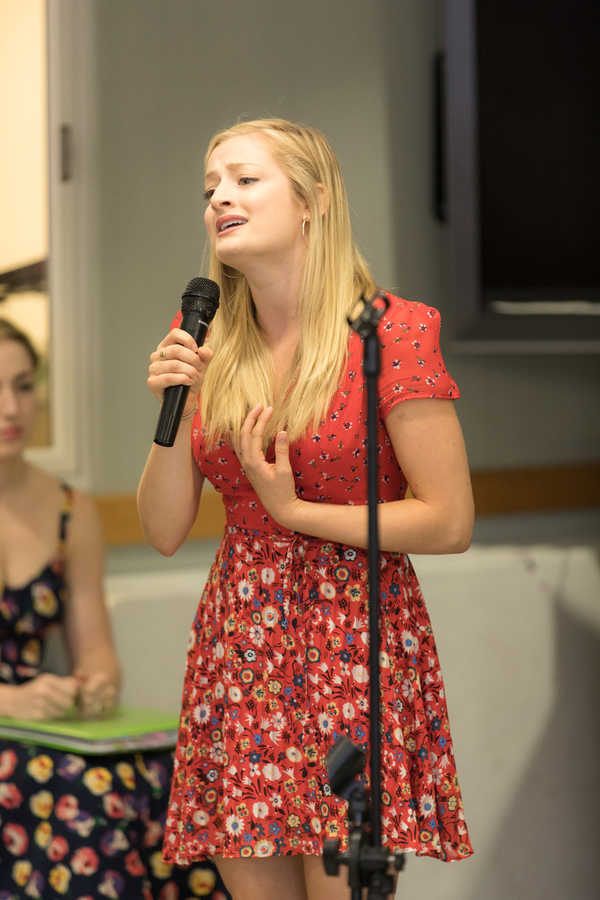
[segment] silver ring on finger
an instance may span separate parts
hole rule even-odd
[[[161,359],[165,359],[166,355],[165,350],[165,348],[162,348],[159,350],[159,354],[158,354]]]

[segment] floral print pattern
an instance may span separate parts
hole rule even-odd
[[[50,896],[63,896],[74,899],[135,898],[142,900],[186,900],[197,897],[225,900],[228,896],[214,867],[209,863],[183,868],[164,863],[161,854],[170,774],[172,770],[172,753],[133,754],[119,758],[107,756],[89,758],[53,749],[0,741],[0,900],[14,900]],[[40,788],[39,774],[43,776],[44,787]],[[158,789],[156,775],[161,776]]]
[[[164,850],[167,861],[183,863],[221,854],[227,857],[322,853],[323,839],[337,838],[347,846],[347,804],[330,792],[326,768],[327,751],[339,736],[346,735],[368,752],[369,710],[368,634],[368,564],[366,551],[281,529],[263,508],[228,443],[206,452],[199,412],[191,436],[196,463],[224,497],[228,523],[190,634],[182,713]],[[454,761],[443,683],[429,617],[410,560],[403,554],[380,554],[381,703],[382,827],[384,846],[449,860],[471,855]],[[390,297],[391,307],[380,323],[382,373],[379,384],[379,451],[381,503],[404,498],[407,485],[385,428],[385,417],[396,403],[414,397],[458,397],[458,390],[446,372],[439,349],[439,316],[436,310]],[[289,449],[298,494],[306,500],[352,505],[366,503],[366,394],[363,390],[361,338],[352,332],[346,369],[325,421]]]
[[[64,897],[73,900],[130,900],[191,900],[196,897],[225,900],[229,897],[212,863],[183,868],[164,863],[161,850],[173,762],[172,752],[83,757],[73,753],[0,739],[0,900],[23,900],[27,898]],[[65,489],[60,531],[61,541],[57,557],[31,584],[16,591],[5,587],[0,599],[0,682],[18,684],[38,674],[41,651],[47,631],[63,619],[65,594],[62,576],[65,533],[71,506],[71,492]],[[34,665],[26,662],[27,645],[35,640],[38,651]]]

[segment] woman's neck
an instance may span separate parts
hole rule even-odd
[[[257,267],[256,271],[246,273],[257,314],[257,320],[268,346],[272,348],[283,342],[297,342],[299,335],[299,307],[304,271],[304,259],[298,260],[293,259],[276,266],[268,266]]]

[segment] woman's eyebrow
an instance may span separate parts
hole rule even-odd
[[[24,370],[18,373],[14,377],[14,383],[21,380],[25,380],[31,377],[35,374],[33,368],[28,370]]]
[[[228,163],[225,167],[229,170],[233,170],[251,167],[259,169],[265,168],[256,163],[246,162],[237,162],[235,163]],[[213,177],[217,177],[217,173],[213,170],[207,172],[205,176],[205,181]]]

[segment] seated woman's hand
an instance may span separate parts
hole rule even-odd
[[[77,679],[79,689],[77,697],[78,710],[81,717],[87,719],[102,718],[110,714],[114,709],[117,698],[117,689],[112,679],[107,673],[100,671],[88,673],[81,669],[76,669],[73,676]]]
[[[11,694],[11,702],[9,708],[9,713],[12,717],[20,719],[45,720],[63,718],[73,710],[79,682],[72,676],[63,677],[48,673],[43,673],[30,681],[15,687]]]

